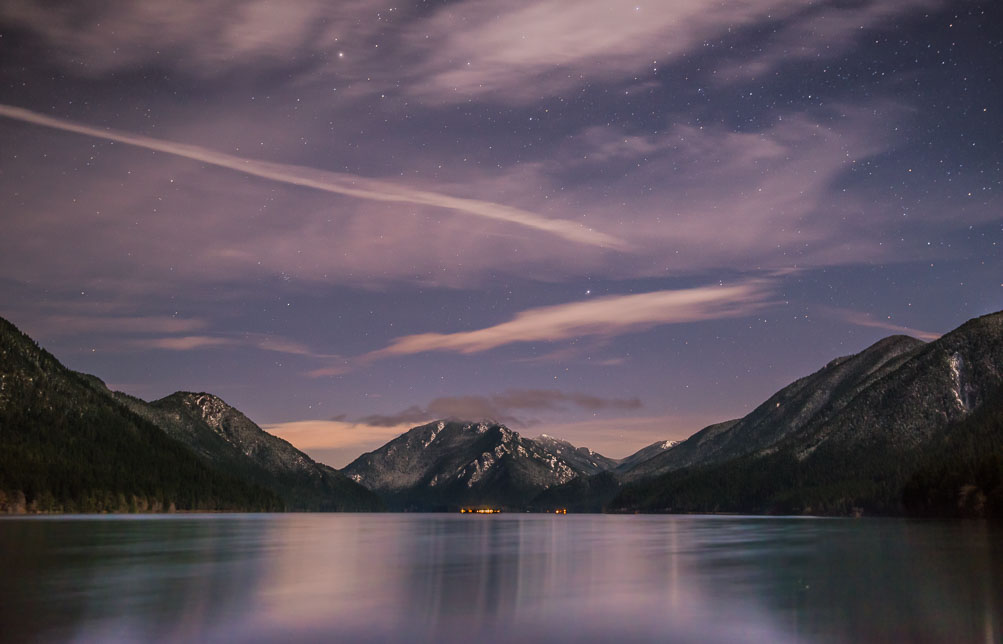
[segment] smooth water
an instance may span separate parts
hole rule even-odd
[[[197,515],[19,518],[0,520],[0,639],[4,642],[57,641],[92,642],[482,641],[747,642],[1000,642],[1003,610],[1003,529],[980,523],[683,516],[521,515],[292,515]]]

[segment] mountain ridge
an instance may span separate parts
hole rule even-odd
[[[546,487],[569,481],[578,475],[570,463],[503,425],[484,422],[477,423],[440,420],[413,428],[376,450],[362,455],[342,470],[346,475],[380,495],[391,508],[416,510],[455,509],[465,505],[492,505],[514,509]]]
[[[883,338],[857,353],[833,359],[818,370],[782,388],[742,418],[709,425],[681,442],[658,441],[618,460],[545,434],[532,440],[498,423],[439,420],[415,427],[338,471],[315,461],[289,443],[266,432],[213,393],[180,391],[150,403],[110,389],[98,377],[69,370],[16,327],[0,317],[0,468],[0,511],[141,511],[179,509],[367,510],[385,506],[397,510],[445,510],[487,505],[513,510],[632,511],[860,514],[948,513],[949,499],[960,498],[957,515],[1003,512],[1003,503],[1003,393],[1003,312],[976,317],[930,343],[899,335]],[[126,472],[115,484],[110,471]]]
[[[904,482],[916,468],[932,440],[950,426],[962,423],[988,400],[997,400],[995,392],[1003,385],[1003,312],[974,318],[929,344],[898,335],[883,339],[859,353],[834,360],[820,370],[783,388],[744,418],[723,429],[702,430],[647,465],[654,477],[641,480],[635,477],[610,504],[617,511],[700,511],[868,513],[901,514]]]
[[[907,336],[890,336],[875,343],[856,354],[836,358],[814,373],[798,379],[774,394],[743,418],[711,425],[683,441],[672,450],[658,456],[658,462],[648,462],[643,470],[646,477],[697,464],[706,464],[736,457],[752,451],[765,449],[792,433],[796,432],[817,415],[831,413],[833,408],[847,403],[845,393],[855,395],[852,389],[865,387],[886,372],[888,367],[898,365],[902,356],[907,356],[925,343]],[[628,479],[637,480],[639,471],[628,473]],[[737,445],[732,443],[737,435],[744,439]]]
[[[209,461],[233,471],[273,491],[282,498],[287,509],[297,511],[365,511],[382,508],[378,498],[333,468],[317,462],[287,441],[266,432],[241,412],[212,393],[179,391],[149,403],[118,392],[114,394],[115,398]]]
[[[101,379],[68,369],[10,322],[0,317],[0,448],[0,512],[114,512],[192,510],[279,510],[282,504],[274,494],[259,486],[214,469],[148,421],[114,401]]]
[[[243,414],[212,394],[179,392],[152,403],[109,389],[100,378],[68,369],[10,322],[0,317],[0,490],[0,512],[111,512],[193,510],[233,511],[264,510],[381,510],[379,498],[326,465],[318,464],[287,442],[263,431]]]

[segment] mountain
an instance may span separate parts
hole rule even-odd
[[[7,321],[0,319],[0,496],[0,511],[112,511],[185,509],[190,510],[259,510],[366,511],[384,508],[378,497],[331,467],[317,463],[285,441],[267,433],[234,408],[212,394],[179,392],[151,403],[108,389],[100,379],[68,370]]]
[[[913,352],[924,346],[924,342],[905,336],[892,336],[876,343],[858,354],[835,359],[816,373],[801,379],[782,389],[742,419],[711,425],[637,470],[627,474],[628,481],[651,476],[697,464],[705,465],[765,450],[805,428],[808,424],[822,420],[840,411],[864,389],[907,359]]]
[[[613,471],[603,471],[590,476],[578,476],[563,484],[547,488],[535,496],[525,508],[531,511],[544,512],[552,512],[559,509],[577,513],[596,513],[603,512],[607,506],[617,495],[621,489],[621,481]]]
[[[590,475],[617,468],[619,461],[608,458],[586,447],[577,447],[567,441],[544,434],[532,440],[550,454],[555,455],[567,462],[577,473]]]
[[[345,474],[382,497],[391,509],[427,511],[432,510],[454,510],[466,506],[485,506],[509,509],[524,509],[542,490],[566,483],[587,472],[597,471],[599,464],[610,460],[587,451],[583,453],[562,441],[545,440],[541,443],[524,437],[502,425],[490,423],[468,423],[449,421],[437,421],[412,429],[375,451],[362,455],[342,470]]]
[[[669,440],[655,442],[620,460],[616,464],[614,470],[618,472],[626,472],[637,468],[640,464],[648,461],[677,445],[680,441],[674,441]]]
[[[212,394],[204,393],[176,392],[170,396],[148,403],[121,393],[114,393],[115,398],[134,412],[157,426],[169,436],[179,441],[217,468],[232,473],[274,492],[283,500],[285,509],[296,511],[370,511],[382,509],[382,504],[377,496],[332,468],[316,462],[286,441],[267,433],[240,412]]]
[[[615,460],[602,457],[585,448],[575,448],[569,443],[543,435],[550,444],[558,444],[570,447],[580,453],[584,450],[587,454],[599,456],[604,467],[598,471],[593,468],[582,468],[582,474],[565,483],[551,487],[538,494],[529,505],[530,510],[548,512],[560,507],[570,512],[602,512],[620,491],[625,473],[645,473],[645,464],[666,451],[677,445],[679,441],[657,441],[622,459]]]
[[[960,423],[993,397],[1003,382],[1003,312],[974,319],[930,344],[903,336],[887,337],[856,355],[835,359],[821,370],[782,389],[743,419],[706,428],[668,451],[625,473],[630,482],[613,501],[610,508],[623,511],[710,511],[852,513],[902,513],[902,487],[919,466],[931,443],[949,427]]]
[[[99,379],[69,370],[10,323],[0,317],[0,512],[69,512],[203,510],[280,510],[283,502],[270,490],[211,466],[179,442],[114,400]]]
[[[903,492],[903,502],[909,514],[932,517],[978,517],[1003,518],[1003,386],[969,416],[940,430],[925,450],[919,465],[907,480]]]
[[[620,472],[642,466],[647,461],[676,445],[676,441],[658,441],[623,459],[611,459],[586,447],[577,447],[569,442],[546,434],[533,439],[526,438],[504,426],[492,423],[453,422],[443,420],[414,428],[375,451],[362,455],[343,470],[345,474],[381,496],[393,510],[455,510],[462,507],[495,507],[513,510],[551,511],[562,508],[575,512],[599,512],[621,490]]]

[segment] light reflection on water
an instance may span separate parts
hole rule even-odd
[[[0,519],[0,641],[213,641],[583,641],[772,642],[913,641],[1000,642],[1003,607],[1003,528],[979,523],[682,516],[520,515],[297,515],[146,516]]]

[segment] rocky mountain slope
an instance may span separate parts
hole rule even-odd
[[[679,444],[679,441],[666,440],[653,443],[624,458],[617,461],[614,471],[621,473],[632,470],[641,464],[650,460]]]
[[[1003,312],[975,319],[928,345],[906,336],[889,337],[855,355],[834,360],[823,369],[786,387],[739,421],[712,426],[628,472],[626,478],[636,484],[623,490],[612,506],[622,510],[733,511],[806,511],[844,513],[863,510],[890,513],[901,511],[901,489],[924,449],[945,428],[962,421],[994,396],[1003,382]],[[657,476],[653,481],[636,483],[645,476]]]
[[[606,467],[599,471],[584,469],[581,475],[566,483],[548,488],[535,497],[529,506],[530,510],[548,512],[561,507],[571,512],[601,512],[618,494],[628,473],[636,478],[643,478],[648,464],[654,459],[679,444],[678,441],[665,440],[653,443],[622,459],[604,459],[603,463]],[[585,448],[576,448],[579,452]],[[565,441],[559,441],[568,445]]]
[[[897,367],[915,351],[924,346],[922,342],[906,336],[893,336],[880,341],[858,354],[835,359],[816,373],[798,380],[779,391],[742,419],[710,425],[674,448],[628,473],[627,480],[635,480],[694,465],[718,462],[768,449],[780,441],[803,430],[810,424],[835,415],[853,400],[857,394]]]
[[[548,440],[540,444],[498,424],[439,421],[414,428],[375,451],[362,455],[342,470],[348,476],[381,496],[392,509],[423,510],[455,510],[464,506],[485,506],[519,509],[525,508],[534,497],[547,488],[565,483],[587,472],[597,471],[600,463],[609,461],[598,455],[580,452],[565,442]]]
[[[343,470],[347,475],[381,496],[393,510],[455,510],[461,507],[498,507],[514,510],[551,511],[559,507],[581,512],[599,512],[620,490],[622,472],[633,471],[677,444],[673,441],[656,442],[623,459],[611,459],[586,447],[577,447],[567,441],[545,434],[531,440],[501,425],[488,422],[460,422],[443,420],[414,428],[375,451],[361,456]]]
[[[382,505],[377,496],[332,468],[316,462],[286,441],[267,433],[240,412],[212,394],[202,393],[176,392],[170,396],[148,403],[121,393],[114,394],[116,399],[163,430],[166,434],[183,443],[213,465],[242,477],[275,492],[282,499],[287,510],[310,511],[368,511],[381,509]]]
[[[528,504],[526,509],[539,512],[552,512],[559,508],[572,512],[597,513],[602,512],[621,490],[622,484],[620,479],[614,471],[604,471],[590,476],[578,476],[566,483],[548,488],[542,491]]]
[[[104,512],[191,510],[277,510],[283,506],[276,494],[244,479],[211,466],[179,442],[114,400],[99,379],[69,370],[10,323],[0,317],[0,512]]]
[[[544,434],[532,440],[538,445],[550,453],[563,459],[579,474],[591,475],[614,469],[619,465],[619,461],[608,458],[586,447],[577,447],[565,440]]]

